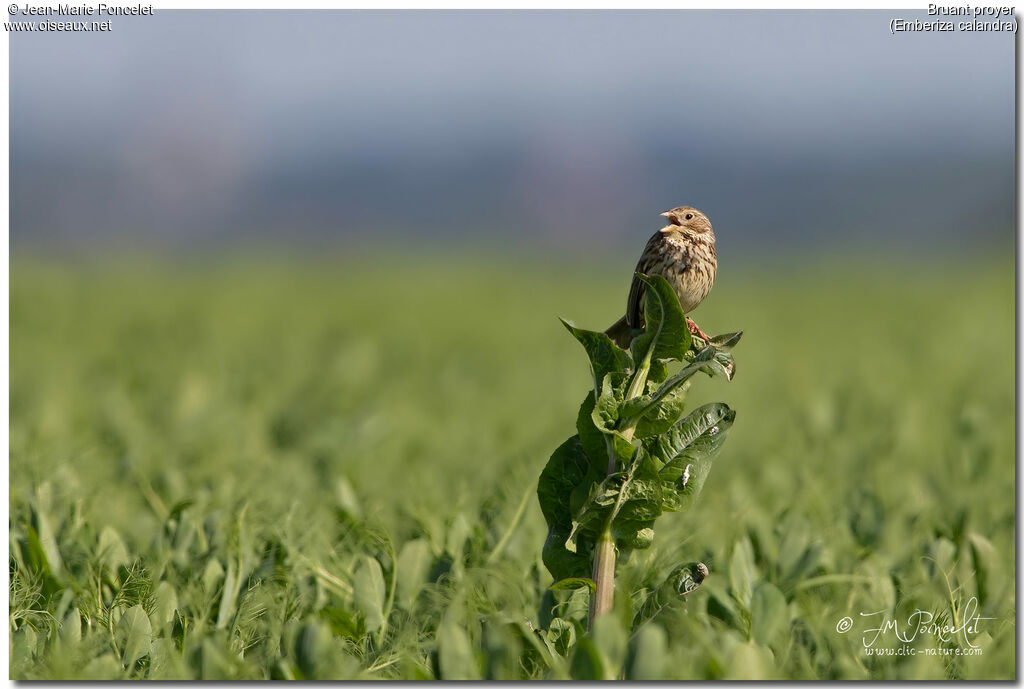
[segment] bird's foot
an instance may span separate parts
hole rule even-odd
[[[688,317],[686,317],[687,326],[691,334],[695,335],[703,339],[706,343],[710,343],[711,338],[707,334],[703,332],[700,328],[693,320]]]

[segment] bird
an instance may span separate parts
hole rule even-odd
[[[717,265],[715,237],[711,223],[704,213],[692,206],[679,206],[660,214],[667,219],[667,224],[656,232],[647,243],[633,272],[647,275],[662,275],[672,287],[678,298],[691,333],[707,341],[711,340],[688,315],[702,302],[709,293],[715,280]],[[634,275],[629,294],[626,314],[604,332],[620,347],[627,349],[632,339],[633,331],[644,326],[645,283]]]

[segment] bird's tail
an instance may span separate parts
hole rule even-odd
[[[619,346],[624,349],[629,349],[632,338],[632,329],[628,323],[625,315],[624,315],[604,332]]]

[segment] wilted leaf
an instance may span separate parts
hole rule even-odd
[[[665,581],[664,585],[677,596],[686,596],[692,593],[704,583],[710,572],[707,566],[699,562],[693,562],[675,567]]]
[[[655,617],[663,610],[668,609],[681,602],[703,584],[709,573],[707,566],[697,561],[676,566],[661,584],[654,590],[648,594],[633,619],[633,626],[637,627]]]

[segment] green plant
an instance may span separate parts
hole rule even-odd
[[[562,321],[588,354],[594,386],[584,399],[577,418],[577,432],[554,451],[540,478],[537,493],[548,527],[542,558],[559,588],[583,584],[591,589],[589,625],[612,608],[616,555],[651,547],[655,521],[663,512],[687,511],[694,505],[736,413],[723,403],[705,404],[683,417],[688,380],[699,372],[731,379],[736,368],[730,351],[740,339],[741,332],[716,336],[707,343],[691,336],[676,295],[664,277],[637,275],[647,284],[645,307],[646,327],[634,336],[629,351],[617,347],[605,333],[584,330]],[[669,365],[682,362],[682,368],[670,376]]]
[[[174,263],[130,261],[120,254],[92,264],[11,258],[10,676],[19,680],[226,679],[386,680],[466,677],[548,681],[601,676],[661,680],[813,680],[1006,679],[1015,675],[1015,564],[1014,443],[1013,326],[1014,263],[999,256],[866,267],[855,255],[838,262],[805,261],[785,271],[735,263],[699,313],[708,333],[739,323],[758,346],[741,349],[739,386],[694,380],[687,404],[726,400],[741,415],[694,509],[657,520],[655,544],[617,562],[615,610],[586,635],[588,589],[554,591],[539,550],[548,528],[536,503],[537,478],[552,450],[564,441],[590,379],[569,336],[538,347],[553,330],[537,312],[561,309],[583,323],[598,322],[621,294],[596,256],[539,263],[480,255],[411,255],[390,251],[341,265],[346,257],[214,260],[186,271]],[[978,598],[982,653],[948,665],[942,657],[866,656],[861,637],[866,621],[845,635],[835,629],[840,618],[878,609],[903,622],[918,608],[955,617],[972,596]],[[662,581],[688,559],[706,562],[712,575],[684,600]],[[127,664],[128,639],[147,630],[136,604],[150,617],[150,656]],[[504,327],[480,327],[491,320],[500,302]]]

